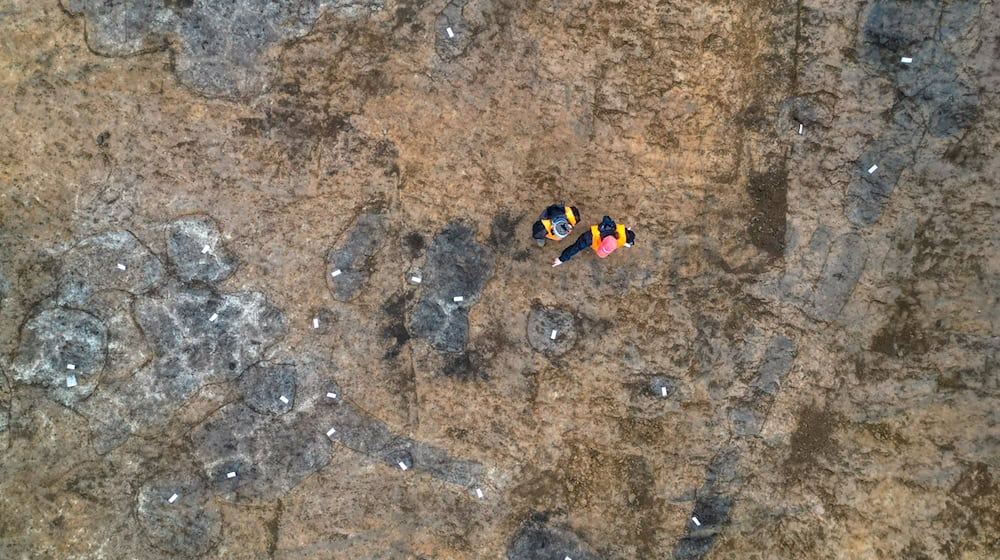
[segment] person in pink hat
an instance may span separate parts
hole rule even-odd
[[[635,242],[635,234],[631,229],[621,224],[617,224],[608,216],[604,216],[601,224],[592,226],[587,230],[569,247],[564,250],[559,257],[555,259],[552,266],[556,267],[569,260],[580,251],[590,247],[599,258],[605,258],[620,247],[631,247]]]

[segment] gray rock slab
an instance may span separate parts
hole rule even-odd
[[[20,382],[45,387],[56,400],[66,403],[74,402],[87,396],[93,391],[106,364],[108,337],[106,325],[95,316],[83,311],[61,307],[41,311],[26,322],[21,331],[21,339],[13,365],[14,379]],[[76,387],[68,387],[67,379],[70,375],[75,379]]]
[[[146,483],[141,487],[136,500],[136,515],[142,530],[154,547],[166,553],[186,558],[194,558],[204,555],[216,547],[221,540],[222,518],[211,502],[208,490],[203,480],[193,474],[163,474]],[[176,494],[177,498],[171,503],[170,498]]]
[[[758,377],[753,384],[769,395],[774,395],[780,390],[782,382],[789,372],[794,362],[797,347],[794,341],[782,335],[777,335],[771,339],[770,343],[765,353],[758,371]]]
[[[899,147],[886,142],[881,142],[869,147],[858,160],[855,166],[854,174],[846,196],[845,211],[846,217],[851,223],[861,226],[870,226],[878,221],[902,173],[912,162],[912,150],[908,147]],[[879,167],[872,173],[868,173],[873,164]]]
[[[527,323],[527,338],[530,345],[537,351],[554,356],[562,355],[572,348],[576,340],[575,319],[570,312],[562,309],[537,306],[530,311]],[[552,337],[555,330],[555,338]]]
[[[265,349],[284,336],[287,331],[287,320],[281,311],[269,303],[263,294],[256,292],[240,292],[220,294],[204,289],[174,287],[161,291],[154,296],[139,298],[135,305],[135,317],[157,355],[185,355],[191,367],[204,369],[212,378],[235,379],[250,365],[260,360]]]
[[[423,270],[423,293],[410,320],[410,332],[413,336],[425,339],[437,350],[445,352],[462,352],[468,343],[468,307],[476,302],[492,271],[493,263],[486,248],[475,241],[474,233],[468,226],[453,222],[432,239]],[[455,297],[461,297],[463,301],[455,302]]]
[[[175,276],[185,282],[199,282],[212,283],[221,282],[235,271],[237,264],[236,258],[225,246],[217,225],[214,220],[206,216],[194,216],[176,220],[168,224],[167,233],[167,253]]]
[[[283,414],[294,408],[297,383],[295,366],[288,364],[275,364],[263,362],[251,366],[241,376],[238,385],[243,402],[258,412],[276,415]]]
[[[325,9],[335,10],[341,17],[355,17],[384,8],[384,0],[333,1],[329,0],[305,0],[297,2],[275,2],[268,0],[238,0],[225,2],[141,0],[125,2],[107,2],[103,0],[66,0],[61,4],[69,13],[86,17],[87,41],[91,49],[105,56],[127,56],[170,47],[175,53],[175,71],[181,82],[204,94],[212,96],[243,96],[259,93],[265,85],[269,68],[263,64],[263,54],[275,44],[305,35]]]
[[[542,516],[534,515],[525,521],[513,536],[507,550],[507,560],[562,560],[567,556],[575,560],[596,560],[601,558],[583,539],[569,530],[551,524]]]
[[[836,318],[850,297],[860,277],[866,261],[867,250],[863,239],[858,233],[846,233],[839,236],[833,241],[822,273],[815,287],[811,303],[807,310],[810,316],[819,320],[830,321]]]
[[[312,424],[299,418],[277,417],[267,413],[261,413],[243,404],[234,404],[222,408],[192,431],[191,438],[196,457],[204,467],[206,475],[211,481],[212,489],[226,499],[238,501],[274,498],[285,494],[305,478],[327,465],[330,458],[330,443]],[[226,476],[230,471],[238,474],[232,478]]]
[[[116,231],[84,239],[65,253],[61,259],[59,286],[61,301],[67,304],[82,305],[96,293],[107,290],[118,290],[137,295],[145,293],[160,283],[164,273],[164,267],[160,260],[129,231]]]
[[[326,281],[333,297],[339,301],[349,301],[357,297],[373,272],[374,258],[384,245],[388,231],[388,217],[384,214],[362,214],[347,231],[337,245],[328,252],[327,261]],[[334,276],[335,271],[340,271]]]

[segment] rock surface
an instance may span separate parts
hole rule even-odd
[[[997,200],[1000,71],[997,66],[999,5],[982,0],[695,3],[382,2],[157,0],[12,2],[1,8],[0,114],[6,134],[0,158],[0,558],[609,558],[904,558],[946,560],[997,558],[1000,539],[1000,338],[1000,211]],[[562,200],[580,208],[583,228],[606,213],[636,229],[637,245],[600,260],[585,251],[558,269],[549,265],[571,239],[537,248],[529,234],[539,210]]]

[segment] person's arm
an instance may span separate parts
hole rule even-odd
[[[592,235],[590,230],[588,227],[578,238],[573,244],[565,249],[558,258],[554,261],[553,266],[557,266],[569,260],[580,251],[584,250],[590,246],[592,242]]]
[[[533,239],[545,239],[547,232],[544,226],[540,220],[534,223],[532,227],[532,235]]]

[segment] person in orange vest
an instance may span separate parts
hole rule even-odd
[[[554,260],[552,267],[559,266],[570,259],[579,252],[589,247],[594,251],[599,258],[605,258],[620,247],[631,247],[635,242],[635,234],[631,229],[621,224],[617,224],[608,216],[604,216],[601,224],[592,226],[579,237],[574,244],[564,250],[559,257]]]
[[[544,246],[546,239],[560,241],[569,235],[580,218],[579,210],[574,206],[567,206],[563,204],[548,206],[541,214],[538,221],[533,224],[533,238],[539,246]]]

